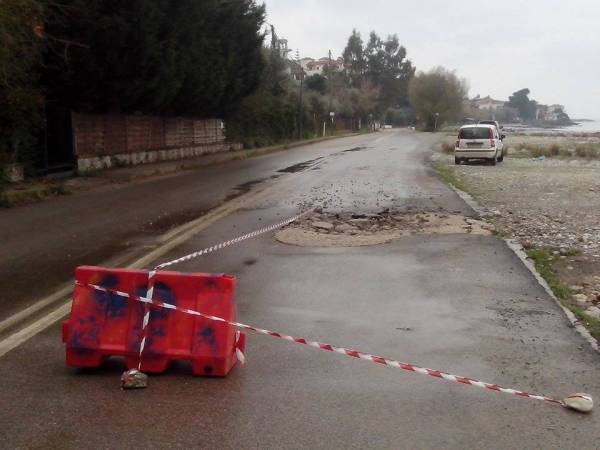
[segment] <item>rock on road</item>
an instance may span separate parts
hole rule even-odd
[[[65,367],[58,323],[0,358],[1,448],[457,448],[597,448],[600,444],[600,415],[580,415],[552,405],[459,385],[324,352],[259,335],[248,335],[247,364],[223,379],[194,378],[184,363],[160,376],[151,376],[147,390],[128,392],[119,391],[120,361],[111,360],[99,370],[79,371]],[[271,233],[173,268],[182,271],[226,272],[238,276],[237,306],[240,322],[360,350],[517,389],[561,398],[578,391],[600,396],[600,357],[573,329],[563,313],[499,237],[464,233],[407,235],[386,244],[361,247],[298,247],[279,243]],[[387,208],[401,213],[434,212],[476,217],[474,213],[425,163],[432,136],[401,130],[327,142],[265,157],[208,168],[155,182],[156,198],[161,208],[180,198],[182,210],[205,210],[223,200],[238,184],[278,176],[260,196],[165,255],[158,263],[277,221],[308,207],[322,206],[325,212],[375,213]],[[114,202],[116,211],[125,210],[130,201],[130,217],[150,220],[144,209],[134,205],[153,185],[142,183],[107,192],[78,194],[63,202]],[[32,217],[43,217],[44,204],[29,206]],[[98,232],[108,236],[115,225],[104,221]],[[28,253],[21,249],[17,261],[27,269]],[[132,236],[137,229],[120,224],[123,235]],[[99,256],[115,243],[106,238],[107,246],[96,250]],[[13,211],[26,224],[24,209]]]

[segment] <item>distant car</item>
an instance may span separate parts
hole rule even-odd
[[[494,125],[496,128],[502,140],[506,137],[505,136],[502,131],[503,131],[504,127],[500,125],[498,121],[492,120],[483,120],[478,122],[480,124]]]
[[[485,124],[497,126],[496,127],[499,132],[502,128],[499,123],[498,121],[492,120],[482,120],[477,123],[479,124]]]
[[[460,164],[471,159],[482,159],[488,161],[492,166],[498,162],[502,162],[504,157],[504,147],[502,138],[496,125],[484,124],[480,123],[475,125],[468,125],[462,126],[459,130],[455,146],[455,163]]]

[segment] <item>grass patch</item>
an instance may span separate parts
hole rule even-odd
[[[443,163],[439,163],[434,166],[439,175],[442,180],[447,183],[462,191],[467,192],[474,196],[474,193],[469,191],[468,187],[462,179],[456,176],[453,170]]]
[[[37,202],[47,198],[62,195],[70,195],[72,192],[62,183],[47,186],[37,187],[21,190],[7,190],[0,194],[0,207],[9,208],[21,205]]]
[[[565,284],[561,282],[553,267],[553,257],[549,251],[544,249],[531,249],[527,251],[527,255],[534,263],[537,271],[548,284],[556,296],[558,298],[562,301],[570,298],[571,294],[569,287]]]
[[[580,322],[584,323],[586,327],[592,335],[596,340],[600,341],[600,320],[594,318],[584,312],[580,307],[572,305],[568,305],[568,309],[570,309]]]
[[[580,322],[584,323],[594,338],[600,341],[600,320],[596,319],[585,313],[583,309],[571,302],[571,292],[568,286],[560,280],[554,268],[556,260],[548,250],[536,248],[527,251],[527,255],[534,263],[537,271],[548,284],[563,306],[570,310]],[[564,256],[575,256],[581,253],[574,249]]]
[[[600,144],[589,143],[585,144],[563,143],[560,144],[555,142],[547,144],[520,142],[515,142],[510,145],[505,147],[510,154],[515,157],[532,157],[537,158],[542,156],[552,158],[569,158],[592,159],[600,159]]]
[[[600,145],[588,144],[578,144],[575,148],[575,155],[580,158],[591,159],[595,159],[600,158]]]

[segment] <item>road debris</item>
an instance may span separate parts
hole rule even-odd
[[[121,388],[126,390],[139,389],[146,388],[148,383],[148,376],[142,372],[136,369],[131,369],[124,372],[121,377]]]
[[[588,394],[582,393],[579,393],[566,397],[563,401],[566,407],[573,410],[581,412],[588,413],[592,411],[594,405],[592,397]]]
[[[411,213],[403,213],[387,209],[379,213],[361,213],[355,212],[328,214],[320,213],[314,213],[294,222],[276,233],[276,239],[283,243],[301,246],[347,247],[376,245],[386,243],[404,236],[420,234],[460,234],[491,235],[495,229],[492,224],[458,214],[445,214],[433,212]]]

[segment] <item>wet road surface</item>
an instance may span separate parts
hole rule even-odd
[[[149,389],[122,393],[117,383],[124,366],[113,359],[100,370],[79,371],[66,368],[57,324],[0,359],[2,447],[9,448],[382,448],[598,448],[600,441],[600,416],[575,414],[551,405],[464,386],[356,360],[259,335],[248,335],[246,368],[235,368],[226,379],[193,378],[187,365],[181,364],[161,376],[151,376]],[[600,395],[600,360],[506,245],[497,237],[462,234],[405,237],[385,245],[356,248],[297,247],[280,244],[269,234],[176,267],[177,271],[228,272],[238,277],[237,305],[240,322],[357,349],[514,388],[561,397],[579,391]],[[374,212],[388,207],[399,211],[440,211],[475,215],[426,165],[427,138],[414,133],[392,132],[380,137],[357,137],[355,145],[327,143],[328,148],[311,148],[294,162],[269,165],[275,171],[323,156],[297,171],[291,169],[258,200],[208,228],[161,260],[168,260],[275,221],[309,207],[323,205],[327,211]],[[272,174],[265,168],[258,178],[267,178]],[[341,151],[359,146],[367,148],[350,152]]]
[[[125,251],[141,253],[157,237],[172,227],[190,220],[268,179],[285,175],[281,170],[300,165],[310,160],[346,150],[378,138],[375,134],[334,140],[261,157],[227,163],[187,172],[182,174],[151,179],[129,184],[118,184],[87,192],[53,198],[40,203],[0,211],[0,320],[30,304],[39,298],[48,294],[72,278],[74,268],[83,264],[97,264]]]

